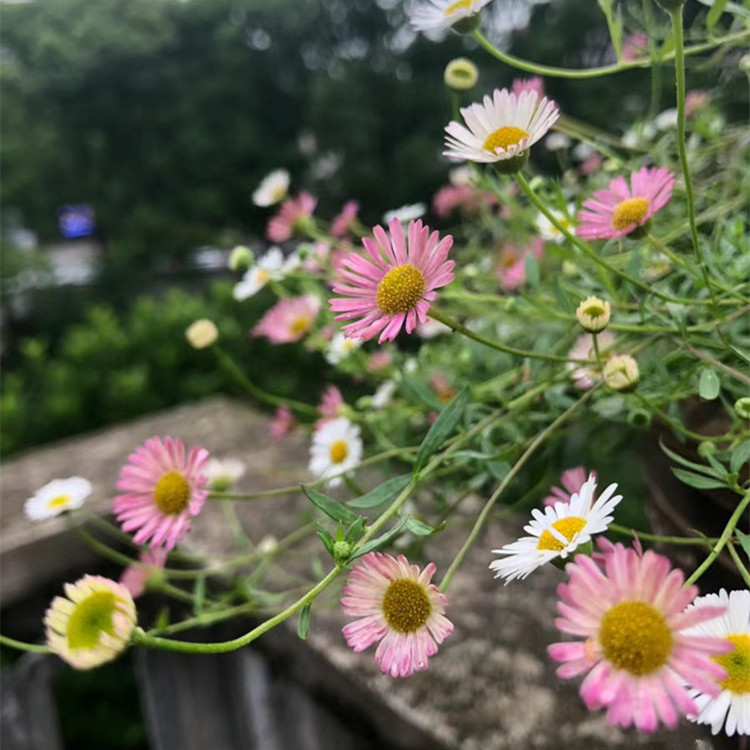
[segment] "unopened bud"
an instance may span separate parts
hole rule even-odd
[[[186,331],[186,337],[190,345],[196,349],[203,349],[212,345],[218,339],[218,330],[215,324],[211,320],[205,319],[199,319],[190,325]]]
[[[447,87],[455,91],[467,91],[473,88],[477,84],[479,74],[476,65],[471,61],[465,58],[457,58],[450,61],[446,67],[444,73],[444,82]]]
[[[576,312],[576,316],[580,324],[584,330],[590,333],[597,333],[605,329],[609,323],[611,312],[610,303],[594,296],[590,296],[579,304]]]
[[[621,391],[628,391],[636,388],[639,378],[639,369],[637,363],[633,357],[629,355],[613,355],[605,364],[603,370],[603,377],[607,386],[614,390]]]
[[[244,271],[252,265],[254,260],[253,252],[247,247],[243,245],[237,245],[231,252],[228,261],[228,266],[231,271],[238,272]]]
[[[750,420],[750,397],[741,397],[735,402],[734,407],[735,412],[741,419]]]
[[[334,561],[338,563],[345,562],[350,556],[352,552],[352,546],[349,542],[343,541],[336,541],[333,546],[333,553]]]

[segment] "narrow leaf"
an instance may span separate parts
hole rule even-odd
[[[441,530],[445,526],[445,521],[439,527],[433,527],[410,516],[407,516],[405,526],[406,530],[417,536],[429,536]]]
[[[706,22],[707,31],[710,36],[714,27],[725,10],[728,4],[729,0],[714,0],[713,6],[712,6],[707,15]]]
[[[689,468],[701,473],[718,478],[724,477],[725,472],[717,472],[710,467],[705,465],[695,463],[684,458],[675,452],[668,449],[664,443],[660,441],[660,447],[664,453],[678,463]]]
[[[359,516],[348,509],[340,502],[322,493],[310,488],[300,485],[303,491],[310,501],[324,513],[334,520],[347,525],[353,524],[357,520]]]
[[[750,561],[750,535],[745,534],[741,531],[739,529],[735,529],[735,534],[743,550],[747,556]]]
[[[343,540],[350,544],[354,543],[361,537],[364,530],[365,519],[362,515],[349,527]]]
[[[206,581],[205,576],[201,576],[196,579],[194,587],[194,601],[193,610],[195,615],[199,615],[203,612],[206,592]]]
[[[349,561],[350,562],[359,557],[376,550],[384,546],[394,538],[404,529],[407,519],[402,517],[401,522],[382,535],[364,544],[350,556]]]
[[[686,484],[698,489],[718,489],[727,487],[726,482],[672,467],[670,468],[676,477]]]
[[[300,639],[306,640],[309,632],[311,615],[311,603],[307,603],[300,612],[298,623],[297,633]]]
[[[333,556],[334,540],[331,535],[326,529],[322,528],[318,528],[316,533],[330,555]]]
[[[698,391],[701,399],[708,401],[716,399],[719,395],[721,383],[719,378],[715,370],[709,367],[705,367],[701,371],[699,379]]]
[[[730,469],[732,473],[739,473],[742,467],[750,461],[750,440],[747,440],[740,444],[733,452],[730,461]]]
[[[348,507],[363,508],[370,508],[375,507],[389,500],[406,486],[411,480],[411,475],[400,475],[387,480],[377,487],[358,498],[352,500],[347,503]]]
[[[433,454],[453,432],[460,419],[468,401],[468,392],[465,387],[457,395],[443,410],[437,419],[430,428],[419,449],[414,466],[415,473],[422,469],[428,460]]]
[[[526,254],[524,261],[524,266],[527,280],[533,289],[539,286],[540,279],[539,266],[536,257],[530,252]]]

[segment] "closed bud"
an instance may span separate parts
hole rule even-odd
[[[346,562],[351,555],[352,551],[352,546],[349,542],[343,541],[336,541],[333,546],[333,555],[335,563],[341,563]]]
[[[580,324],[584,330],[590,333],[597,333],[605,329],[609,323],[611,312],[610,303],[594,296],[590,296],[579,304],[576,312],[576,316]]]
[[[241,272],[247,269],[253,264],[254,258],[253,252],[247,247],[243,245],[237,245],[231,252],[228,261],[228,266],[231,271],[236,272]]]
[[[734,410],[737,415],[742,419],[746,420],[750,420],[750,397],[741,397],[735,402],[734,406]]]
[[[447,87],[455,91],[467,91],[473,88],[476,84],[478,80],[478,70],[475,64],[466,58],[457,58],[450,61],[446,67],[444,73],[444,82]]]
[[[212,345],[218,339],[218,330],[215,324],[211,320],[205,319],[200,319],[191,324],[186,331],[186,337],[190,345],[196,349],[203,349]]]
[[[637,363],[633,357],[629,355],[613,355],[605,364],[603,370],[603,378],[607,386],[616,391],[627,391],[634,390],[638,383],[639,377],[639,369]]]

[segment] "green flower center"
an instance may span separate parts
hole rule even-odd
[[[114,634],[113,616],[115,611],[117,599],[111,591],[96,591],[77,604],[69,619],[67,630],[67,640],[71,649],[91,649],[99,645],[101,633]]]
[[[487,138],[482,149],[494,154],[498,148],[507,150],[509,146],[518,144],[524,138],[528,137],[529,133],[522,129],[512,126],[504,126],[491,133]]]
[[[552,524],[553,528],[562,534],[569,542],[583,529],[586,524],[585,519],[578,517],[572,516],[560,519]],[[543,550],[550,550],[559,552],[563,550],[565,545],[556,538],[549,530],[545,530],[541,535],[536,549]]]
[[[410,264],[404,264],[394,267],[386,273],[378,284],[376,295],[376,301],[380,310],[387,315],[395,315],[401,313],[406,313],[413,309],[422,298],[426,287],[425,279],[421,271]]]
[[[154,488],[153,497],[154,502],[160,511],[165,515],[177,515],[187,507],[190,497],[190,485],[182,474],[176,471],[169,471],[161,477]]]
[[[631,226],[640,224],[646,216],[650,208],[650,203],[646,198],[640,197],[634,197],[623,201],[615,207],[612,218],[612,225],[615,230],[621,231]]]
[[[390,627],[400,633],[412,633],[417,631],[426,624],[432,611],[432,606],[424,588],[418,582],[408,579],[399,579],[391,583],[385,593],[382,606],[385,619]]]
[[[605,658],[616,667],[636,676],[650,675],[660,669],[668,660],[673,644],[672,634],[662,615],[652,606],[644,602],[632,601],[615,605],[604,616],[599,635],[599,640]]]
[[[727,678],[719,684],[722,688],[734,694],[750,694],[750,634],[731,634],[727,639],[735,646],[734,650],[720,656],[713,657],[728,673]]]

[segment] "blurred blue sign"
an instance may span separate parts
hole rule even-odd
[[[58,222],[60,234],[66,238],[75,238],[95,235],[96,230],[94,210],[87,204],[78,204],[76,205],[66,205],[61,207],[58,211]]]

